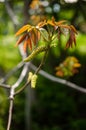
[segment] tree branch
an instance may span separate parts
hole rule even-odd
[[[9,85],[5,85],[7,84],[0,83],[0,87],[8,89],[10,89],[11,86]]]
[[[5,81],[18,70],[24,65],[24,62],[20,62],[20,63],[7,73],[7,75],[3,76],[5,77],[1,79],[0,82],[1,83],[7,82]]]
[[[75,84],[69,81],[55,77],[56,76],[53,76],[50,74],[42,70],[40,70],[39,73],[40,74],[46,78],[54,82],[56,82],[67,86],[79,91],[83,93],[86,93],[86,89]],[[34,70],[38,69],[37,68],[36,66],[31,63],[30,68]]]
[[[13,103],[13,99],[10,99],[10,103],[9,110],[9,115],[8,119],[7,130],[10,130],[11,123],[12,117]]]
[[[14,96],[15,90],[20,84],[22,82],[28,71],[28,68],[29,64],[25,64],[19,78],[15,84],[13,85],[12,85],[10,93],[10,98],[13,98]]]
[[[43,65],[46,58],[47,51],[46,51],[42,60],[38,68],[35,69],[35,74],[37,74],[40,70],[42,66]],[[29,84],[31,80],[27,81],[25,85],[18,90],[16,91],[14,95],[16,95],[23,91]],[[27,64],[28,64],[28,63],[27,62]],[[30,64],[31,64],[31,63],[30,62]],[[29,66],[30,66],[30,65],[29,64]]]

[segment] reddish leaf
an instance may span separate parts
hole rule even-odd
[[[72,42],[70,37],[66,44],[66,48],[72,47]]]
[[[38,30],[36,34],[37,38],[37,43],[40,39],[40,32]]]
[[[28,45],[31,51],[32,49],[32,43],[30,37],[26,40],[28,41]]]
[[[67,28],[67,29],[71,30],[71,27],[67,25],[59,24],[58,26],[63,28]]]
[[[23,46],[24,52],[26,52],[28,45],[28,39],[26,39]]]
[[[70,30],[70,35],[69,39],[66,44],[66,48],[71,47],[72,47],[73,43],[75,44],[73,45],[76,45],[76,41],[75,34],[73,30]]]
[[[78,34],[77,31],[73,25],[70,25],[70,26],[74,33],[75,32],[77,34]]]
[[[33,29],[30,33],[31,35],[31,39],[34,45],[36,45],[37,41],[36,40],[36,35]]]
[[[27,35],[28,34],[25,34],[21,36],[16,43],[15,47],[16,46],[20,44],[20,43],[24,41]]]

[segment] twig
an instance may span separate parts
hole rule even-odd
[[[8,119],[7,130],[10,130],[11,123],[12,117],[12,113],[13,103],[15,91],[16,87],[17,88],[24,78],[27,72],[28,68],[28,65],[30,64],[25,64],[20,76],[16,83],[10,88],[10,97],[9,95],[10,101],[9,114]]]
[[[36,68],[35,73],[36,75],[38,73],[44,63],[45,59],[46,59],[46,55],[47,51],[46,51],[40,64],[38,68]],[[31,80],[27,81],[25,85],[18,90],[16,91],[14,95],[16,95],[23,91],[29,84]],[[31,63],[30,62],[30,64],[31,64]]]
[[[10,96],[10,98],[13,98],[15,91],[16,88],[19,87],[20,83],[22,82],[28,71],[28,68],[29,64],[25,64],[22,71],[20,76],[16,83],[11,87]]]
[[[21,92],[29,85],[30,81],[28,82],[26,82],[23,87],[22,87],[18,90],[15,92],[14,96],[20,93]]]
[[[3,83],[12,75],[24,65],[24,62],[20,62],[20,63],[7,73],[7,75],[5,75],[5,77],[0,80],[0,83]]]
[[[0,87],[8,89],[10,89],[10,85],[5,84],[1,83],[0,82]]]
[[[43,65],[46,58],[46,56],[48,51],[47,49],[44,55],[38,68],[35,69],[35,74],[37,74],[40,70],[42,66]]]
[[[7,130],[10,130],[11,123],[12,119],[12,115],[13,105],[13,99],[10,99],[10,103],[9,110],[9,115],[8,119]]]
[[[67,86],[77,90],[83,93],[86,93],[86,89],[71,82],[63,79],[58,78],[54,76],[53,76],[50,74],[42,70],[40,70],[39,73],[40,74],[46,78],[54,82],[55,82],[66,85]],[[38,69],[37,68],[36,66],[31,63],[30,68],[34,70]]]

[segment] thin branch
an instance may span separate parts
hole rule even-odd
[[[6,84],[0,83],[0,87],[8,89],[10,89],[11,86]]]
[[[21,92],[29,85],[30,81],[29,81],[25,83],[23,87],[22,87],[18,90],[15,92],[14,96],[20,93]]]
[[[35,69],[35,74],[37,74],[40,70],[42,66],[43,65],[46,58],[46,55],[48,51],[46,51],[40,64],[38,68]],[[16,91],[14,95],[16,95],[23,91],[29,84],[31,80],[27,81],[25,85],[18,90]],[[31,63],[30,62],[30,64],[31,64]]]
[[[11,123],[12,119],[12,115],[13,105],[13,99],[10,99],[10,103],[9,110],[9,115],[8,119],[7,130],[10,130]]]
[[[35,70],[35,74],[37,74],[40,70],[43,65],[46,58],[46,56],[48,51],[47,49],[44,55],[38,68],[36,69]]]
[[[86,93],[86,89],[71,82],[63,79],[58,78],[54,76],[53,76],[50,74],[42,70],[40,70],[39,73],[40,74],[46,78],[54,82],[56,82],[67,86],[77,90],[83,93]],[[34,70],[34,71],[38,68],[36,66],[31,63],[30,68]]]
[[[7,128],[7,130],[10,130],[11,122],[12,118],[12,114],[13,102],[14,98],[15,90],[20,84],[24,78],[28,70],[28,65],[30,64],[25,64],[20,76],[16,83],[10,88],[10,97],[9,95],[10,101],[9,114]],[[28,84],[27,83],[27,85],[28,85]]]
[[[5,81],[18,70],[24,65],[24,62],[20,62],[20,63],[7,73],[7,75],[3,76],[5,77],[1,79],[0,82],[1,83],[7,82]]]
[[[26,75],[28,71],[28,67],[30,63],[29,64],[25,64],[19,78],[15,84],[11,87],[10,96],[10,98],[13,98],[14,96],[15,90],[18,86],[19,88],[20,83],[22,82]]]

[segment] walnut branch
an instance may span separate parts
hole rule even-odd
[[[1,77],[0,83],[2,83],[6,82],[6,80],[18,70],[24,65],[24,62],[21,62],[11,70],[2,78]],[[1,86],[1,85],[0,84],[0,86]]]
[[[10,101],[9,114],[7,127],[7,130],[10,130],[11,123],[12,117],[13,103],[13,99],[10,100]]]
[[[46,78],[54,82],[56,82],[67,86],[79,91],[83,93],[86,93],[86,89],[73,83],[63,79],[58,78],[42,70],[40,70],[39,73],[40,74]],[[36,66],[31,63],[30,68],[34,70],[38,69],[37,68]]]
[[[10,89],[10,85],[5,84],[1,83],[0,82],[0,87],[8,89]]]
[[[35,73],[33,74],[38,74],[38,73],[43,65],[45,61],[47,52],[49,51],[47,50],[46,50],[44,55],[38,68],[35,69]],[[16,95],[23,91],[29,84],[31,80],[27,81],[25,85],[18,90],[16,91],[14,95]],[[30,61],[29,68],[30,66],[31,65],[32,65]],[[28,64],[28,63],[27,62],[27,64]]]

